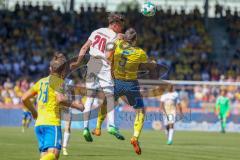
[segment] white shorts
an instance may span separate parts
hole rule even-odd
[[[169,124],[174,124],[176,120],[176,113],[170,113],[168,114],[164,114],[163,117],[163,123],[165,126]]]
[[[103,64],[103,60],[97,58],[91,57],[87,65],[88,69],[87,67],[86,84],[86,88],[88,89],[95,90],[102,89],[104,92],[113,93],[114,89],[114,84],[113,79],[111,74],[111,70],[110,66],[107,66]]]

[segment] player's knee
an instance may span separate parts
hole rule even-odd
[[[57,149],[56,148],[53,148],[48,150],[48,154],[51,155],[51,158],[55,158],[53,160],[58,160],[59,158],[60,151]],[[52,160],[52,159],[51,160]]]
[[[172,122],[170,125],[169,123],[169,127],[171,130],[174,126],[174,124]]]
[[[70,133],[71,131],[70,126],[66,126],[65,128],[65,132]]]
[[[145,114],[145,108],[138,108],[140,109],[136,109],[136,113],[140,113]]]
[[[169,125],[166,125],[165,127],[168,131],[169,129]]]

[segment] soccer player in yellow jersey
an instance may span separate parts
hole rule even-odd
[[[83,110],[83,106],[80,102],[74,101],[69,101],[64,94],[62,89],[64,80],[63,79],[66,74],[66,70],[67,66],[66,59],[64,55],[59,53],[54,55],[54,56],[50,63],[50,75],[47,77],[41,79],[22,96],[23,103],[28,109],[31,113],[34,119],[36,119],[35,127],[35,131],[38,141],[39,146],[39,150],[41,154],[40,160],[57,160],[59,157],[59,152],[60,154],[62,140],[61,127],[60,113],[61,105]],[[37,104],[38,110],[36,111],[33,105],[30,100],[30,99],[34,97],[37,96]]]
[[[137,78],[138,72],[140,67],[149,69],[148,59],[146,53],[140,48],[135,46],[137,38],[137,33],[132,27],[125,32],[122,39],[117,40],[115,43],[115,47],[113,55],[113,67],[112,67],[114,79],[115,86],[114,87],[114,96],[116,101],[120,96],[125,96],[128,102],[136,111],[136,115],[134,125],[134,134],[131,139],[131,143],[133,146],[136,153],[140,155],[141,153],[141,149],[139,145],[138,141],[144,122],[144,117],[145,113],[143,101],[140,93],[140,89],[139,84]],[[102,107],[99,115],[96,129],[93,132],[96,136],[98,131],[100,133],[102,121],[104,120],[104,107]]]
[[[25,129],[29,127],[29,123],[30,125],[32,118],[31,113],[24,105],[22,109],[23,110],[22,125],[22,132],[25,132]]]

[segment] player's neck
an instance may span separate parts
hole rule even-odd
[[[60,78],[62,77],[58,74],[53,72],[54,73],[50,73],[50,75],[55,76]]]

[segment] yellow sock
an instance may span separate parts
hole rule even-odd
[[[26,120],[26,127],[28,127],[30,122],[30,120]]]
[[[24,118],[22,121],[22,126],[24,126],[25,128],[26,124],[26,120]]]
[[[56,158],[55,154],[51,153],[47,153],[47,154],[43,156],[40,160],[56,160]]]
[[[136,115],[134,125],[134,137],[136,137],[138,139],[140,135],[142,128],[143,128],[145,115],[143,111],[140,111],[136,112]]]
[[[103,106],[100,107],[99,113],[98,111],[98,116],[96,128],[99,129],[101,129],[102,124],[106,117],[107,113],[107,107],[105,103],[101,105]]]

